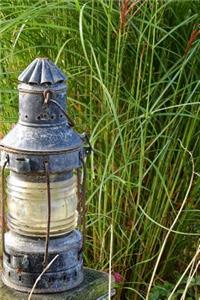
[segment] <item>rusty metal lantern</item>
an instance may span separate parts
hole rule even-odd
[[[76,229],[78,217],[77,205],[84,216],[85,210],[83,198],[84,193],[85,171],[84,159],[87,151],[84,146],[85,134],[80,135],[73,128],[73,123],[66,112],[66,76],[48,58],[37,58],[25,69],[19,77],[19,121],[15,126],[3,139],[0,144],[2,175],[2,214],[3,218],[2,231],[3,263],[2,279],[6,285],[17,290],[26,292],[30,291],[35,281],[40,274],[57,254],[58,257],[41,278],[36,287],[34,293],[53,293],[67,290],[77,286],[83,281],[83,269],[82,250],[83,240],[81,232]],[[7,181],[7,201],[8,205],[7,224],[9,230],[5,233],[5,195],[4,191],[5,173],[5,167],[10,171]]]

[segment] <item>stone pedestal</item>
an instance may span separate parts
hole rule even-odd
[[[33,295],[31,299],[34,300],[101,300],[108,299],[108,274],[103,272],[98,271],[86,268],[84,268],[84,280],[80,286],[69,291],[63,293],[44,295]],[[0,300],[28,300],[28,294],[18,292],[7,287],[0,280]],[[116,294],[115,293],[114,286],[114,282],[113,281],[112,288],[112,295]]]

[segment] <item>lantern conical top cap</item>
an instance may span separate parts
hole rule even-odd
[[[66,77],[62,72],[52,61],[45,57],[43,58],[37,58],[19,75],[18,80],[22,83],[31,84],[42,85],[46,84],[51,85],[64,82],[66,79]]]
[[[82,151],[83,145],[83,138],[70,126],[69,122],[64,113],[66,109],[66,86],[65,82],[66,78],[56,65],[47,58],[36,58],[22,73],[19,77],[20,83],[18,87],[19,89],[19,104],[20,116],[18,122],[1,141],[0,146],[5,148],[9,151],[13,151],[17,153],[45,154],[46,155],[51,154],[70,153],[76,151]],[[49,92],[50,99],[45,104],[45,96],[44,91]]]

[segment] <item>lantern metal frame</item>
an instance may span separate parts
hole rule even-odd
[[[77,191],[79,202],[78,206],[83,234],[81,249],[81,254],[84,242],[86,225],[85,219],[86,209],[85,195],[86,177],[86,170],[85,159],[88,154],[93,150],[86,134],[78,135],[78,140],[74,134],[75,142],[71,147],[70,145],[58,147],[51,149],[42,149],[31,148],[34,144],[34,140],[30,142],[30,147],[26,146],[27,136],[24,143],[14,140],[17,146],[20,142],[20,147],[9,145],[11,138],[19,131],[19,126],[26,124],[26,120],[22,120],[13,130],[9,137],[3,139],[0,144],[0,149],[2,152],[1,162],[2,168],[1,172],[2,182],[2,203],[1,207],[2,221],[2,248],[4,260],[9,263],[10,257],[6,250],[5,231],[6,233],[5,208],[5,203],[6,199],[5,192],[5,169],[7,168],[12,171],[24,173],[28,173],[32,171],[33,176],[39,170],[45,177],[47,193],[47,222],[45,238],[42,269],[46,268],[52,255],[49,256],[50,235],[51,213],[51,191],[50,172],[62,172],[62,165],[68,165],[69,170],[76,169],[77,179]],[[57,70],[55,65],[54,65],[46,59],[38,59],[31,64],[19,77],[22,83],[20,84],[19,89],[21,93],[25,93],[25,97],[39,97],[39,101],[42,101],[47,110],[49,105],[53,105],[59,112],[60,110],[67,120],[66,130],[70,131],[72,138],[74,133],[70,130],[74,125],[74,123],[58,100],[59,94],[66,86],[61,83],[66,80],[65,76]],[[36,90],[26,80],[35,63],[39,63],[48,63],[52,69],[52,72],[58,81],[45,87],[37,86]],[[44,286],[41,284],[39,288],[35,290],[35,293],[41,293],[62,291],[76,286],[83,280],[82,276],[68,285],[61,287],[60,282],[56,283],[57,286],[46,285],[45,279],[48,282],[48,272],[44,281]],[[3,281],[9,286],[22,291],[30,291],[30,287],[9,282],[3,277]],[[80,238],[78,233],[75,232],[64,239],[73,239],[72,234],[76,237],[76,243],[80,243]],[[22,105],[25,110],[32,110],[28,105],[28,99],[22,99]],[[46,130],[48,141],[48,130],[56,132],[56,127],[48,129],[48,122],[43,130]],[[26,241],[26,237],[13,237],[10,233],[11,238],[16,239],[23,243]],[[33,134],[41,127],[40,119],[38,119],[39,125],[34,125]],[[35,162],[30,170],[30,158]],[[38,244],[41,250],[44,241],[39,241]],[[61,94],[61,102],[64,103],[64,96]],[[62,242],[63,235],[57,242]],[[61,120],[59,124],[65,124]],[[37,133],[36,139],[40,138]],[[30,123],[30,133],[32,129]],[[23,154],[23,159],[19,159]],[[84,143],[88,145],[83,147]],[[36,243],[32,239],[33,244]],[[25,260],[24,264],[28,263]],[[25,77],[25,84],[23,82]],[[59,90],[59,83],[61,86]],[[33,104],[32,109],[34,110]],[[48,83],[48,78],[46,79]]]

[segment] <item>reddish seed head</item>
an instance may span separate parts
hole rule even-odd
[[[193,44],[199,36],[200,35],[200,31],[199,29],[196,29],[192,30],[190,37],[188,41],[187,46],[185,50],[185,53],[187,53],[192,46]]]

